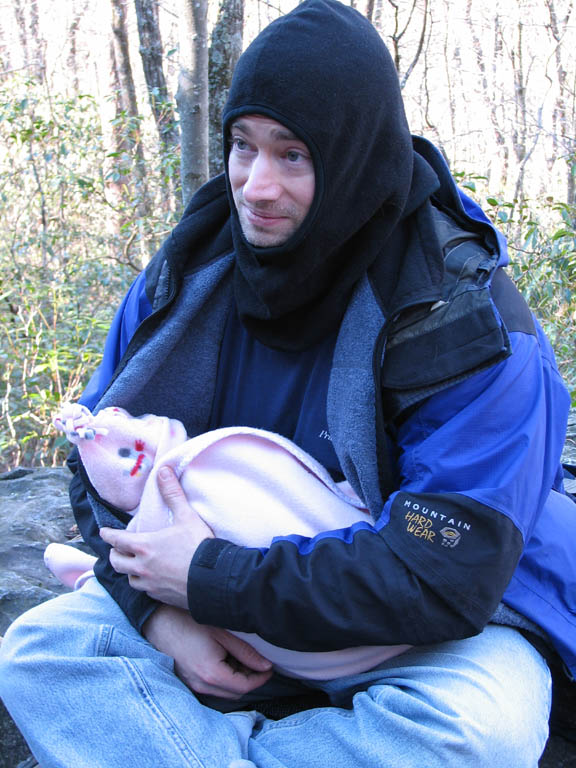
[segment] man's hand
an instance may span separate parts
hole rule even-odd
[[[272,674],[272,664],[245,642],[223,629],[197,624],[187,612],[171,606],[163,605],[156,609],[144,625],[144,634],[154,647],[174,659],[176,674],[189,688],[197,693],[214,695],[222,698],[235,699],[263,685]]]
[[[101,528],[100,534],[104,541],[111,545],[110,564],[119,573],[127,574],[131,586],[138,590],[147,592],[151,597],[164,603],[187,609],[187,579],[190,562],[201,541],[213,537],[213,532],[190,506],[174,473],[170,468],[164,467],[158,474],[158,486],[164,500],[173,514],[173,525],[154,532],[137,533],[109,528]]]

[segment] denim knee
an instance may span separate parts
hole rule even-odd
[[[20,686],[17,681],[22,675],[26,677],[31,672],[27,672],[29,657],[28,644],[29,632],[25,614],[13,622],[8,629],[0,647],[0,697],[10,711],[10,703],[13,697],[18,697]],[[30,669],[33,675],[33,664]]]
[[[90,646],[91,628],[89,623],[82,625],[80,633],[74,631],[75,625],[80,626],[73,618],[73,613],[70,609],[77,601],[79,593],[69,593],[42,603],[29,610],[16,619],[9,627],[0,647],[0,697],[7,703],[13,698],[21,696],[28,686],[35,686],[38,681],[42,680],[42,685],[49,685],[50,675],[55,674],[54,668],[58,661],[77,655],[83,655],[82,646],[86,648]]]

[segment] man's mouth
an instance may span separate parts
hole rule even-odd
[[[245,206],[245,213],[247,218],[250,223],[259,226],[267,226],[271,227],[281,222],[284,222],[288,217],[278,212],[270,211],[263,211],[255,210]]]

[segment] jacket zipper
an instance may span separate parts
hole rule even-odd
[[[386,319],[378,334],[373,352],[373,377],[375,388],[375,417],[376,439],[376,455],[379,486],[383,502],[388,496],[387,489],[392,487],[392,480],[390,466],[389,443],[383,411],[381,379],[382,366],[386,343],[389,323]]]

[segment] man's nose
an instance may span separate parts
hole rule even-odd
[[[282,190],[280,182],[278,170],[275,166],[273,158],[264,153],[258,153],[252,163],[248,177],[243,188],[243,193],[244,199],[248,202],[255,202],[267,200],[274,201],[280,197]]]

